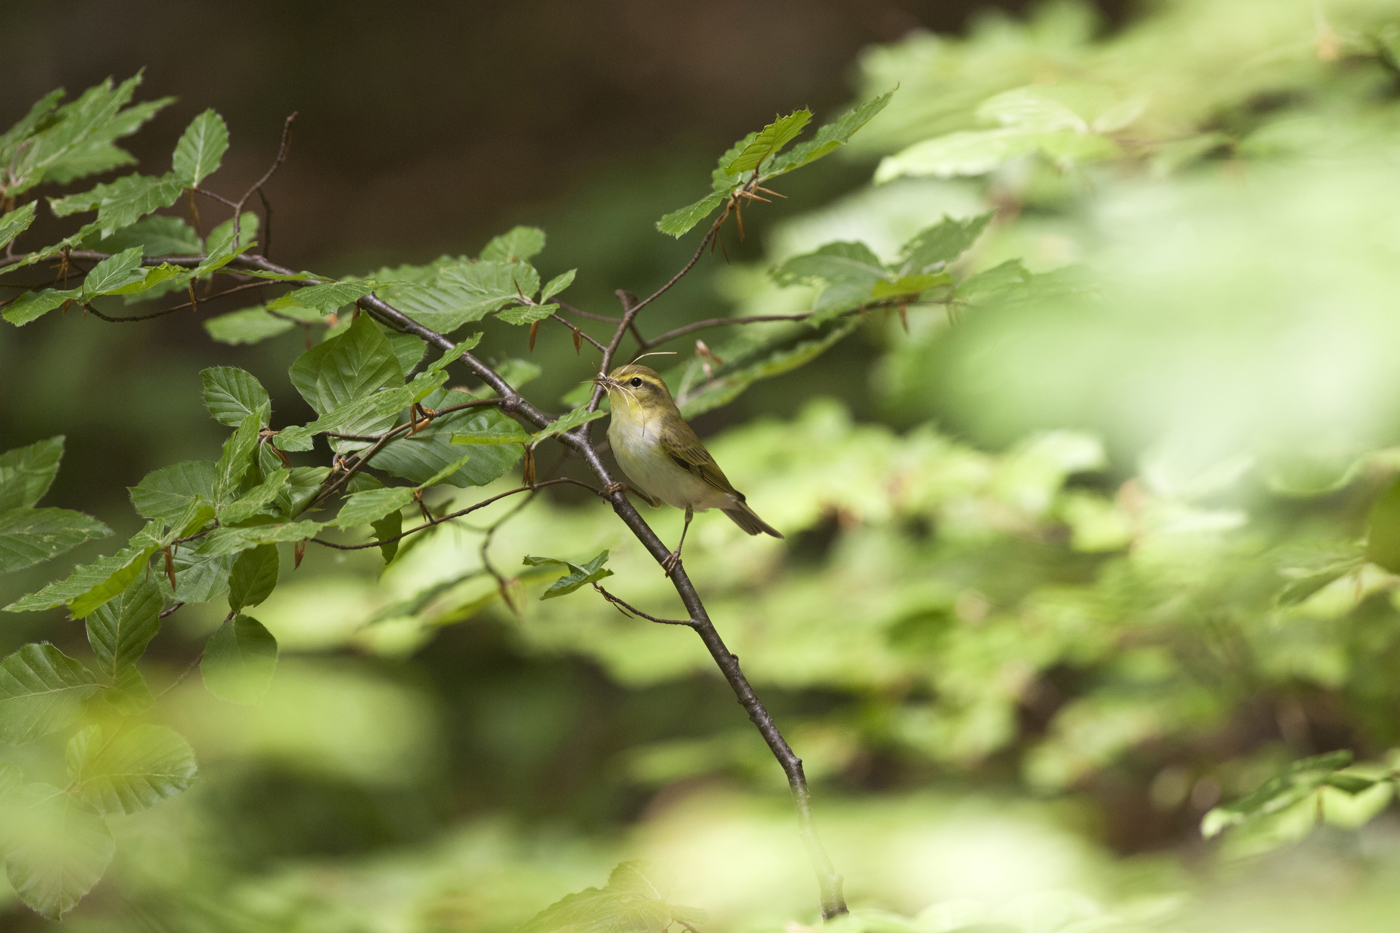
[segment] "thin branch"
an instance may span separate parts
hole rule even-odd
[[[558,305],[564,310],[588,319],[615,324],[620,322],[621,318],[610,317],[590,312],[584,311],[557,299],[549,299]]]
[[[209,198],[232,208],[237,208],[238,203],[231,200],[210,190],[196,186],[190,189],[196,193]]]
[[[717,318],[704,320],[679,327],[648,340],[641,341],[642,349],[646,350],[680,336],[696,331],[712,327],[728,325],[740,325],[763,322],[788,321],[801,321],[812,317],[815,311],[782,315],[760,315],[743,317]]]
[[[551,313],[550,317],[562,324],[571,330],[577,332],[581,338],[585,340],[594,346],[601,352],[606,352],[606,347],[601,343],[588,334],[566,320],[556,313]]]
[[[488,498],[465,508],[425,522],[398,535],[361,544],[346,545],[317,538],[310,538],[312,542],[335,549],[347,551],[371,548],[401,540],[410,535],[436,526],[474,512],[501,499],[527,491],[531,492],[546,486],[565,484],[578,485],[600,495],[599,490],[588,484],[572,478],[557,478],[530,485],[518,487]]]
[[[608,592],[608,591],[596,582],[591,585],[610,603],[626,616],[634,615],[656,623],[670,625],[677,625],[695,628],[695,622],[689,619],[685,620],[674,620],[658,618],[638,609],[625,601]]]
[[[729,214],[728,206],[723,214],[713,223],[688,262],[668,281],[648,297],[637,303],[633,309],[633,315],[658,298],[681,280],[697,263],[701,257],[706,247],[716,235]],[[731,202],[735,201],[735,196],[731,194]]]
[[[292,124],[298,114],[294,112],[285,119],[280,145],[277,156],[262,177],[249,188],[234,206],[233,223],[233,234],[235,246],[241,234],[240,217],[243,207],[251,196],[256,192],[260,192],[262,188],[270,179],[287,157],[291,139]]]

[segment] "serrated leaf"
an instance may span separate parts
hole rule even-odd
[[[496,313],[496,318],[508,324],[517,325],[530,324],[548,317],[559,309],[558,304],[544,304],[538,305],[508,307]]]
[[[488,424],[485,430],[479,433],[463,434],[455,434],[450,442],[455,446],[474,445],[529,444],[532,436],[525,433],[518,423],[510,419]]]
[[[266,407],[270,412],[270,401],[267,391],[252,374],[235,367],[213,367],[202,371],[203,396],[206,407],[215,420],[227,426],[236,427],[249,415]]]
[[[77,717],[81,703],[98,690],[94,675],[78,661],[65,655],[51,644],[27,644],[0,661],[0,742],[25,743],[70,725]]]
[[[216,499],[217,466],[211,461],[186,461],[156,470],[146,475],[136,486],[127,488],[135,508],[142,517],[168,525],[176,521],[198,496],[212,503]]]
[[[0,512],[31,507],[37,504],[49,489],[58,471],[64,450],[64,435],[54,437],[0,453]]]
[[[35,216],[36,202],[30,202],[0,216],[0,248],[7,246],[12,240],[31,225]]]
[[[97,608],[86,618],[86,633],[97,662],[98,669],[111,678],[115,678],[121,668],[134,666],[159,630],[159,614],[163,608],[163,599],[160,588],[153,577],[135,583],[118,597]]]
[[[778,119],[764,127],[725,168],[728,174],[735,175],[748,171],[757,170],[768,157],[777,153],[796,137],[810,121],[812,115],[809,110],[803,109]]]
[[[226,124],[222,117],[211,108],[196,116],[186,129],[178,142],[173,155],[173,172],[185,186],[196,187],[208,176],[220,167],[222,158],[229,145],[229,136]]]
[[[688,419],[730,402],[755,382],[784,374],[810,362],[853,331],[859,324],[859,320],[850,320],[836,327],[821,337],[800,342],[793,346],[774,351],[757,361],[718,373],[713,379],[707,379],[685,390],[677,397],[676,402],[684,417]]]
[[[326,414],[344,403],[365,397],[383,388],[401,388],[404,384],[404,377],[397,359],[380,329],[368,315],[360,315],[345,332],[308,350],[293,363],[290,372],[292,383],[305,400],[320,414]]]
[[[566,432],[604,416],[606,412],[599,410],[590,412],[584,406],[571,411],[552,422],[542,429],[531,436],[531,446],[537,445],[541,441],[549,437]]]
[[[972,300],[1029,282],[1030,275],[1019,259],[1013,259],[971,276],[957,284],[954,294],[958,299]]]
[[[483,434],[500,433],[502,424],[513,421],[495,409],[465,409],[435,418],[428,426],[410,437],[398,438],[384,447],[372,460],[374,466],[417,484],[431,480],[445,468],[462,458],[462,451],[452,446],[453,434]],[[439,481],[460,487],[484,485],[504,475],[521,455],[519,447],[504,445],[477,449],[466,463]],[[434,409],[446,407],[461,396],[444,389],[439,389],[422,401],[425,407]]]
[[[169,727],[143,724],[116,732],[100,725],[92,725],[75,734],[66,747],[66,761],[73,791],[100,812],[109,815],[132,814],[146,809],[187,789],[198,772],[193,750],[183,737]]]
[[[239,615],[234,619],[226,621],[207,643],[201,663],[201,673],[207,689],[217,697],[231,702],[249,705],[260,703],[270,684],[275,671],[278,650],[276,640],[261,623],[250,617]]]
[[[239,214],[239,232],[236,244],[233,237],[233,217],[216,226],[208,235],[205,242],[205,251],[209,257],[235,255],[240,251],[254,245],[260,221],[256,214],[249,212]],[[263,273],[253,270],[248,270],[243,273],[281,281],[292,281],[306,276],[287,276]]]
[[[682,921],[689,926],[705,922],[705,911],[667,903],[661,892],[672,886],[659,878],[660,872],[656,864],[638,861],[620,863],[611,873],[607,886],[601,889],[591,888],[569,895],[546,908],[520,928],[519,933],[659,933]]]
[[[309,449],[309,445],[298,443],[318,433],[327,432],[368,435],[380,434],[393,427],[397,421],[397,413],[411,404],[416,393],[412,387],[401,387],[374,392],[368,396],[349,399],[302,428],[285,428],[276,439],[280,449]],[[340,452],[366,447],[371,442],[349,439],[331,438],[331,447]]]
[[[157,257],[170,256],[193,256],[201,253],[202,245],[194,229],[181,218],[166,216],[149,216],[107,237],[92,237],[83,246],[99,252],[114,254],[126,249],[138,246],[142,247],[145,256]]]
[[[232,345],[251,344],[285,332],[297,326],[295,321],[269,313],[263,306],[256,306],[214,317],[204,321],[204,328],[214,340]]]
[[[451,349],[444,351],[440,357],[429,364],[426,369],[425,373],[434,373],[444,370],[450,363],[454,362],[467,352],[475,348],[480,342],[482,338],[482,333],[477,333],[454,345]]]
[[[402,371],[407,377],[425,357],[427,350],[427,344],[420,338],[412,334],[389,333],[385,335],[391,350],[399,362]]]
[[[334,281],[300,288],[269,303],[268,308],[275,310],[292,306],[297,306],[314,309],[322,314],[327,314],[354,303],[375,289],[374,282],[342,282]]]
[[[103,237],[111,236],[118,229],[131,225],[145,215],[174,203],[185,189],[182,183],[172,172],[164,176],[154,177],[133,174],[107,184],[99,185],[91,191],[51,201],[53,212],[59,216],[96,209],[99,213],[95,224]]]
[[[260,545],[302,541],[312,537],[320,530],[322,524],[314,521],[297,521],[235,528],[218,528],[207,536],[208,542],[202,550],[209,556],[237,553]]]
[[[900,275],[906,276],[929,272],[941,268],[955,259],[973,244],[994,215],[994,210],[977,216],[961,220],[945,216],[942,221],[925,229],[906,242],[902,248],[900,262]]]
[[[576,276],[577,269],[571,269],[554,277],[543,287],[540,297],[540,303],[548,302],[550,298],[560,293],[572,284]]]
[[[233,525],[250,520],[270,509],[277,503],[290,478],[290,471],[284,467],[279,467],[266,477],[263,482],[242,493],[234,500],[217,511],[220,522],[225,525]]]
[[[61,290],[46,288],[37,292],[25,292],[4,308],[3,315],[4,319],[15,326],[23,326],[70,301],[79,299],[82,290],[78,288]]]
[[[554,558],[527,556],[523,559],[526,566],[560,565],[568,569],[569,573],[555,581],[541,596],[541,600],[559,597],[573,592],[582,586],[593,583],[611,576],[613,572],[604,568],[609,556],[608,550],[603,550],[595,558],[582,565]]]
[[[711,193],[691,204],[663,216],[656,225],[659,232],[679,238],[711,214],[729,198],[728,191]]]
[[[45,784],[33,784],[25,788],[22,807],[14,807],[7,826],[6,874],[15,892],[26,905],[51,920],[57,920],[74,906],[101,879],[113,857],[115,845],[105,820],[92,806],[77,796]]]
[[[113,533],[106,525],[82,513],[58,508],[18,509],[0,513],[0,573],[12,572],[50,559],[87,541],[109,536]]]
[[[276,545],[268,544],[240,552],[233,565],[229,580],[229,599],[230,609],[235,612],[262,603],[273,591],[278,581],[279,561]]]
[[[481,252],[480,260],[511,262],[528,260],[542,251],[545,247],[546,237],[545,232],[537,228],[525,226],[516,226],[505,234],[494,237]]]
[[[138,246],[125,250],[98,263],[87,276],[83,283],[81,297],[85,300],[98,295],[106,294],[130,283],[144,279],[145,273],[141,266],[142,248]]]
[[[76,618],[82,618],[107,601],[119,594],[138,577],[146,567],[147,559],[160,548],[152,539],[152,530],[149,526],[132,539],[133,544],[114,554],[103,557],[89,564],[76,567],[65,580],[49,584],[41,590],[17,600],[4,608],[11,612],[44,610],[67,604],[70,612]]]
[[[762,176],[769,178],[780,175],[818,160],[847,144],[852,136],[863,127],[887,105],[895,91],[890,91],[850,110],[835,120],[821,126],[811,140],[799,144],[786,153],[779,154],[770,164]]]
[[[878,283],[890,281],[891,275],[871,250],[861,242],[836,242],[824,245],[814,252],[793,257],[771,271],[772,278],[779,285],[815,284],[823,287],[813,306],[817,313],[811,323],[818,323],[835,313],[851,309],[872,300],[873,290]]]
[[[375,539],[382,541],[379,548],[386,565],[391,562],[397,554],[400,542],[396,540],[385,540],[392,538],[397,538],[402,532],[402,515],[400,511],[391,511],[381,518],[370,523]]]
[[[268,421],[269,413],[265,407],[245,416],[238,427],[223,445],[221,456],[215,465],[216,503],[221,506],[225,503],[232,501],[243,478],[253,463],[254,455],[262,425]]]
[[[182,545],[174,551],[173,562],[176,578],[176,585],[173,595],[175,600],[189,603],[205,602],[219,596],[227,587],[233,564],[237,558],[237,552],[231,553],[210,554],[205,550],[208,540],[207,536]]]
[[[346,500],[333,524],[343,528],[372,523],[392,512],[396,512],[414,501],[415,487],[386,487],[357,493]]]

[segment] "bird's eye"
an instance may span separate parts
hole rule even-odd
[[[640,387],[643,381],[639,377],[635,377],[630,381],[631,387]]]

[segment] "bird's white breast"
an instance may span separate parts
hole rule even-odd
[[[633,486],[652,497],[680,509],[691,508],[697,511],[733,506],[733,499],[675,463],[660,445],[657,430],[659,426],[655,420],[638,417],[625,404],[613,406],[608,433],[609,443],[617,460]]]

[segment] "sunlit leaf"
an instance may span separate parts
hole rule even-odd
[[[173,172],[184,186],[196,187],[209,175],[218,169],[229,144],[229,136],[226,124],[222,117],[212,109],[207,109],[193,119],[179,140],[173,154]]]
[[[94,675],[78,661],[65,655],[51,644],[27,644],[0,661],[0,742],[24,743],[66,727],[76,719],[81,703],[98,690]]]
[[[201,662],[201,671],[205,685],[215,695],[230,702],[250,705],[260,703],[270,684],[276,668],[278,649],[276,640],[261,623],[250,617],[239,615],[224,623],[207,643]]]
[[[93,724],[75,734],[66,747],[66,760],[73,791],[101,813],[111,815],[137,813],[178,794],[189,787],[197,773],[195,756],[188,742],[175,731],[165,726],[144,724],[118,730]]]

